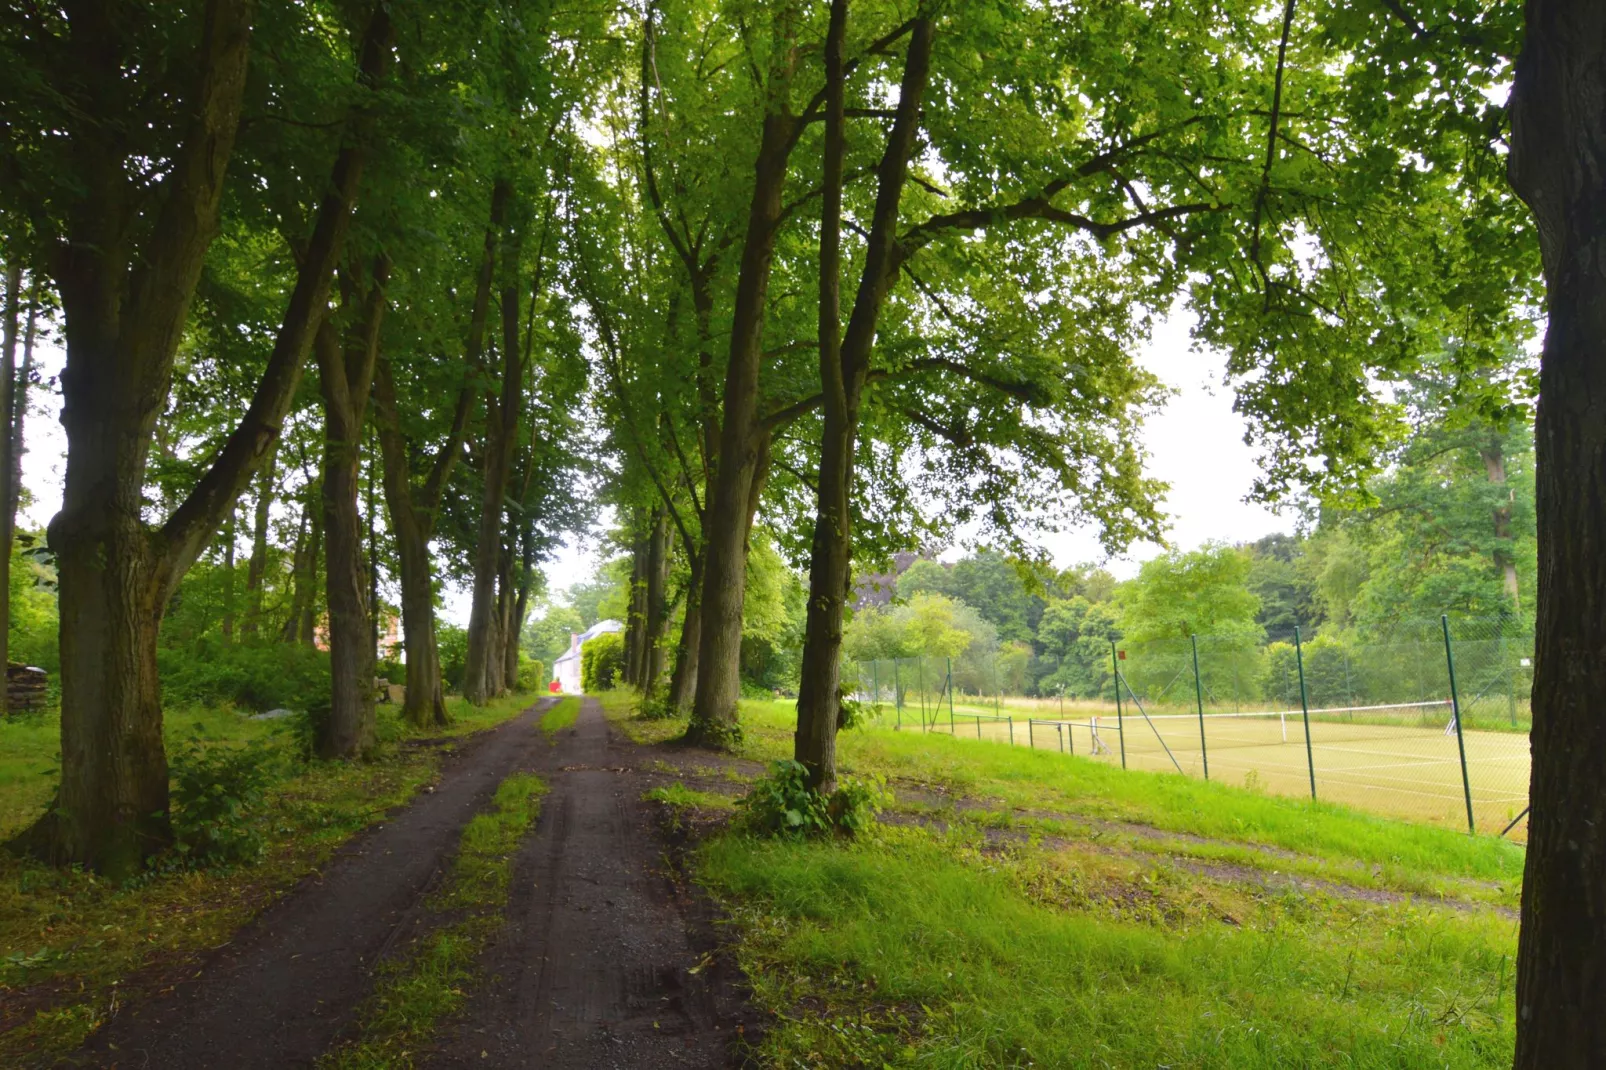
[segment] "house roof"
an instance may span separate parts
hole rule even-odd
[[[585,642],[602,634],[622,632],[625,626],[617,620],[607,619],[598,622],[582,633],[571,637],[571,648],[554,660],[554,669],[557,665],[567,661],[577,659],[581,656],[581,648]]]

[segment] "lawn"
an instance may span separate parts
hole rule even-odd
[[[447,728],[429,730],[439,747],[406,745],[418,735],[382,707],[379,750],[373,760],[361,762],[296,762],[279,722],[256,721],[229,710],[169,710],[165,726],[170,748],[199,729],[214,746],[234,746],[261,739],[278,740],[283,774],[253,819],[267,839],[261,864],[209,871],[183,870],[154,874],[126,886],[113,886],[80,871],[53,869],[0,851],[0,1064],[10,1064],[21,1055],[68,1051],[82,1041],[118,1002],[120,989],[141,977],[154,984],[178,975],[206,949],[214,947],[323,862],[347,838],[381,818],[436,778],[443,751],[453,739],[497,725],[529,706],[538,696],[512,695],[477,709],[456,698],[448,702],[455,721]],[[48,803],[59,744],[59,722],[54,714],[0,720],[0,837],[18,831]]]
[[[738,956],[774,1023],[754,1053],[767,1066],[1270,1066],[1469,1067],[1509,1065],[1513,1046],[1515,916],[1524,850],[1508,842],[1172,774],[1124,770],[1086,758],[873,726],[843,733],[839,754],[846,775],[884,775],[902,795],[873,836],[857,843],[765,841],[730,831],[714,834],[692,852],[688,866],[728,912]],[[789,702],[744,702],[742,758],[789,757],[794,713]],[[629,696],[604,696],[612,717],[643,742],[673,738],[679,723],[628,720]],[[726,811],[695,791],[672,788],[655,793],[662,803],[716,817]]]

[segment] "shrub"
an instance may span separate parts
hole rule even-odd
[[[754,782],[748,794],[736,802],[742,813],[741,825],[751,832],[774,836],[816,837],[832,834],[853,836],[870,829],[876,815],[891,798],[880,777],[862,781],[844,781],[831,795],[821,795],[809,786],[807,769],[794,759],[772,762],[770,774]]]
[[[609,690],[616,686],[623,669],[624,651],[623,634],[616,632],[601,634],[583,644],[581,652],[581,685],[583,692],[592,693]]]
[[[544,691],[546,684],[546,672],[544,663],[539,659],[529,658],[520,653],[516,689],[520,692],[533,692]]]
[[[467,633],[465,629],[445,623],[437,623],[437,647],[443,682],[446,690],[461,691],[466,664],[467,648]]]
[[[182,865],[197,867],[259,862],[266,843],[251,814],[279,772],[279,756],[271,746],[258,740],[243,747],[207,745],[198,725],[191,738],[177,749],[170,760],[175,847]]]
[[[259,711],[283,707],[301,711],[330,704],[330,654],[303,644],[280,643],[235,645],[209,641],[187,650],[164,648],[157,652],[164,695],[169,701],[207,705],[231,704],[237,707]]]

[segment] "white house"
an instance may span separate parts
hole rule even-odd
[[[555,660],[553,666],[554,680],[559,683],[562,692],[569,694],[581,694],[581,647],[587,641],[601,634],[623,632],[624,625],[614,619],[601,620],[583,633],[571,633],[571,644],[569,649]]]

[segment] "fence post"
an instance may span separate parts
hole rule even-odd
[[[1475,827],[1468,769],[1465,752],[1464,737],[1460,714],[1452,646],[1448,624],[1447,613],[1441,619],[1451,694],[1452,708],[1462,775],[1469,834],[1475,834]]]
[[[1029,717],[1028,725],[1029,749],[1035,750],[1035,719]]]
[[[872,706],[880,706],[879,694],[878,660],[872,660]]]
[[[1114,673],[1115,694],[1118,720],[1118,735],[1123,769],[1127,768],[1127,761],[1124,743],[1124,730],[1122,709],[1121,690],[1122,677],[1119,668],[1119,659],[1115,641],[1111,640],[1112,666]]]
[[[1310,782],[1311,796],[1313,800],[1317,799],[1312,746],[1310,732],[1307,691],[1303,669],[1301,632],[1296,624],[1294,631],[1299,688]]]
[[[1204,714],[1202,699],[1202,685],[1200,675],[1196,635],[1190,635],[1194,676],[1196,688],[1196,700],[1198,712],[1201,743],[1201,754],[1203,766],[1204,779],[1208,782],[1208,758],[1206,746],[1206,736]]]
[[[1009,721],[1009,743],[1012,747],[1014,745],[1013,726],[1013,718],[1010,714]]]

